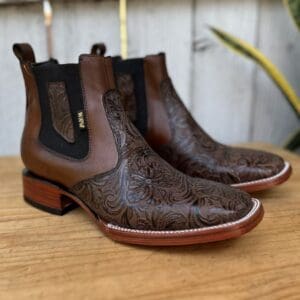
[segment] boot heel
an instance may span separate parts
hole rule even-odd
[[[28,203],[37,208],[53,214],[59,215],[63,215],[78,206],[74,201],[64,194],[64,192],[61,188],[54,184],[46,181],[42,179],[36,177],[32,174],[27,171],[23,172],[23,190],[24,200]]]

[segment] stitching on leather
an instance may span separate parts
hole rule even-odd
[[[285,164],[283,169],[277,174],[270,177],[258,180],[251,181],[242,183],[234,184],[230,185],[233,187],[239,187],[251,185],[257,183],[262,183],[271,181],[280,177],[287,172],[290,167],[290,165],[289,163],[285,161]]]
[[[169,234],[174,235],[182,233],[197,232],[214,230],[215,229],[231,227],[231,226],[242,223],[253,216],[261,206],[261,204],[259,200],[254,198],[252,198],[253,203],[254,203],[253,207],[249,213],[245,216],[242,218],[238,220],[233,222],[229,222],[224,224],[202,228],[189,229],[185,230],[165,231],[157,231],[137,230],[133,229],[125,228],[109,223],[107,225],[108,228],[120,231],[144,234],[150,234],[167,235]]]

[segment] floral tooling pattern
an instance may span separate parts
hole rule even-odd
[[[109,172],[97,175],[91,178],[78,183],[72,188],[72,192],[78,196],[103,221],[126,228],[148,230],[180,230],[207,227],[237,220],[246,215],[251,209],[253,205],[250,196],[243,192],[221,184],[204,180],[189,177],[176,170],[154,152],[148,145],[135,127],[129,120],[122,106],[119,94],[115,91],[110,91],[103,98],[105,110],[114,136],[119,157],[117,166]]]

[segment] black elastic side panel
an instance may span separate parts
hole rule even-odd
[[[40,62],[34,64],[34,67],[36,67],[44,65],[53,64],[57,64],[59,63],[57,59],[51,58],[50,59],[46,61]]]
[[[78,125],[77,114],[80,111],[84,111],[83,99],[82,95],[81,84],[79,73],[79,64],[72,64],[60,65],[53,61],[33,65],[33,71],[36,79],[41,107],[42,121],[39,137],[40,142],[50,149],[58,153],[77,159],[81,159],[87,156],[89,150],[88,137],[88,131],[80,129]],[[55,131],[52,124],[51,113],[48,94],[48,84],[51,82],[64,82],[66,89],[69,101],[75,136],[75,143],[69,143]]]
[[[141,58],[123,60],[119,57],[114,57],[113,62],[114,74],[129,74],[132,76],[134,83],[134,87],[135,97],[137,101],[136,106],[137,109],[135,121],[135,125],[141,133],[143,135],[145,135],[147,131],[147,103],[145,86],[144,73],[144,68],[143,59]]]

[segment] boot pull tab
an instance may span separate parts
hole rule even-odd
[[[21,43],[17,44],[14,44],[13,47],[13,51],[16,56],[19,60],[21,64],[24,63],[30,62],[31,63],[35,63],[35,57],[34,52],[32,48],[29,44],[25,43]]]
[[[104,56],[106,52],[106,47],[104,43],[97,43],[93,45],[91,49],[91,54],[95,55]]]

